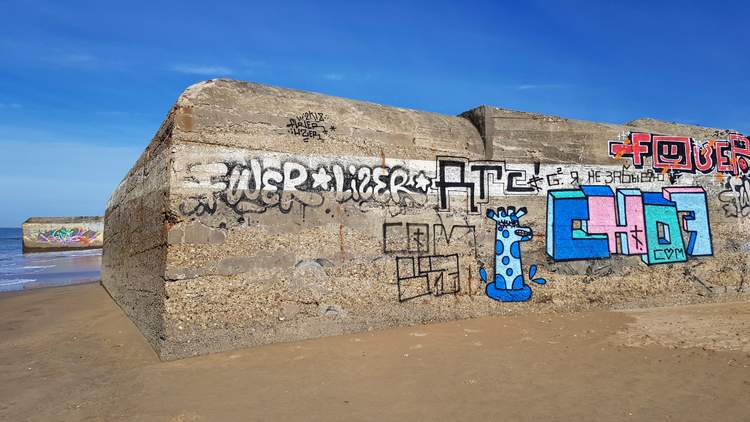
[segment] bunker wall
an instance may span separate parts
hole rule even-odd
[[[22,223],[22,238],[23,252],[46,252],[85,249],[94,249],[102,247],[103,231],[103,219],[99,217],[33,217]]]
[[[154,348],[158,351],[163,340],[164,303],[165,299],[164,277],[167,251],[167,232],[173,219],[169,214],[168,199],[170,185],[169,176],[171,157],[171,136],[174,124],[174,110],[172,110],[151,143],[116,189],[107,205],[104,221],[107,234],[105,239],[102,260],[102,283],[112,297],[135,324]]]
[[[106,228],[121,235],[104,247],[111,266],[104,280],[116,300],[151,338],[162,358],[169,359],[233,348],[389,327],[505,313],[653,305],[720,300],[743,292],[747,272],[748,230],[745,209],[747,138],[735,132],[643,121],[628,126],[577,121],[484,106],[453,117],[221,79],[198,84],[183,93],[168,120],[174,123],[167,142],[152,142],[152,152],[138,164],[111,199]],[[121,234],[137,219],[145,222],[131,235]],[[138,177],[139,168],[149,168],[149,181]]]

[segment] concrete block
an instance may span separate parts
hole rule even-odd
[[[229,80],[214,80],[196,84],[182,93],[144,154],[112,195],[105,218],[103,284],[164,360],[228,349],[374,329],[505,313],[667,303],[704,300],[684,277],[683,265],[700,266],[702,275],[715,271],[719,284],[736,282],[720,273],[721,267],[741,268],[746,256],[735,239],[747,235],[748,224],[738,224],[747,205],[742,194],[743,138],[729,131],[645,121],[622,125],[585,122],[483,106],[454,117]],[[552,229],[574,249],[585,238],[604,238],[610,256],[587,257],[585,248],[575,254],[555,254],[555,236],[546,236]],[[678,161],[685,145],[734,157],[731,170],[722,158],[698,171]],[[659,206],[659,213],[637,219],[643,204]],[[549,196],[559,197],[560,212],[548,213]],[[690,250],[712,250],[713,256],[690,256]],[[648,221],[650,230],[633,225],[627,221]],[[712,248],[691,249],[695,242],[709,242]],[[609,196],[598,195],[604,185],[612,189]],[[577,261],[556,260],[556,256],[576,257]],[[645,250],[649,251],[648,265],[640,260]],[[667,197],[681,193],[679,205]],[[575,196],[576,211],[567,206]],[[620,196],[630,202],[619,206]]]
[[[22,224],[23,241],[23,252],[44,252],[101,248],[103,244],[104,221],[103,217],[33,217],[28,219]]]

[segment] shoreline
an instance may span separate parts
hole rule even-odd
[[[75,286],[85,284],[97,284],[101,285],[101,278],[90,280],[77,280],[58,282],[25,281],[22,289],[14,290],[0,291],[0,299],[7,295],[22,294],[26,292],[30,292],[48,288],[52,289],[71,286]]]
[[[29,290],[41,288],[96,282],[101,281],[101,269],[102,249],[81,249],[61,251],[50,251],[23,254],[20,249],[10,249],[0,256],[0,293]]]

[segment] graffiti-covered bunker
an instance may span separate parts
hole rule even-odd
[[[454,117],[230,80],[213,80],[188,87],[171,110],[155,137],[113,194],[106,210],[102,283],[164,360],[245,346],[304,339],[372,329],[513,312],[557,311],[599,307],[622,307],[720,300],[740,294],[747,273],[750,151],[747,137],[732,131],[641,120],[622,125],[587,122],[483,106]]]
[[[30,217],[22,225],[22,249],[24,253],[35,252],[44,252],[102,248],[104,219],[100,216],[79,216],[75,217]]]

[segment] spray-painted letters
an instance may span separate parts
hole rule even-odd
[[[548,192],[547,217],[547,254],[557,261],[608,258],[611,254],[640,255],[643,262],[649,265],[674,262],[685,262],[688,256],[701,256],[712,255],[713,251],[705,191],[699,187],[677,187],[663,188],[661,192],[642,192],[637,189],[619,189],[616,195],[609,186],[582,186],[581,189],[552,191]],[[688,237],[687,246],[683,240],[682,229]]]
[[[750,139],[740,134],[728,134],[727,139],[698,141],[690,137],[678,136],[668,136],[637,132],[631,132],[622,137],[623,139],[609,141],[609,155],[617,159],[630,158],[634,166],[639,169],[643,168],[646,158],[650,158],[652,167],[657,171],[679,173],[694,173],[699,172],[704,174],[715,173],[739,174],[747,172],[750,164]]]
[[[305,143],[312,139],[323,140],[322,135],[326,135],[336,130],[335,126],[332,125],[326,128],[325,123],[326,117],[323,113],[309,111],[290,119],[289,122],[286,126],[289,133],[301,137]]]
[[[539,175],[540,167],[537,162],[534,166],[533,175],[527,174],[526,170],[516,169],[508,169],[504,161],[470,161],[464,158],[450,157],[437,157],[437,172],[435,186],[438,191],[439,202],[438,211],[450,211],[450,193],[457,192],[466,195],[468,214],[479,214],[479,204],[488,202],[491,196],[500,195],[536,195],[543,189],[540,184],[543,180]]]
[[[189,215],[215,212],[217,198],[240,215],[248,213],[261,213],[271,208],[277,208],[284,213],[288,213],[294,203],[310,207],[320,207],[325,199],[323,193],[331,192],[335,201],[339,203],[351,202],[362,203],[371,201],[381,204],[417,205],[424,204],[430,180],[421,172],[414,172],[400,166],[386,167],[375,167],[335,164],[323,165],[313,168],[294,161],[285,161],[278,167],[265,165],[262,159],[252,158],[242,162],[229,162],[210,164],[198,164],[189,166],[186,186],[203,188],[214,191],[211,195],[204,194],[192,197],[181,205],[182,214]]]
[[[728,177],[724,183],[724,188],[719,194],[719,201],[724,204],[722,207],[727,217],[745,217],[750,216],[750,176],[746,174],[738,176]]]

